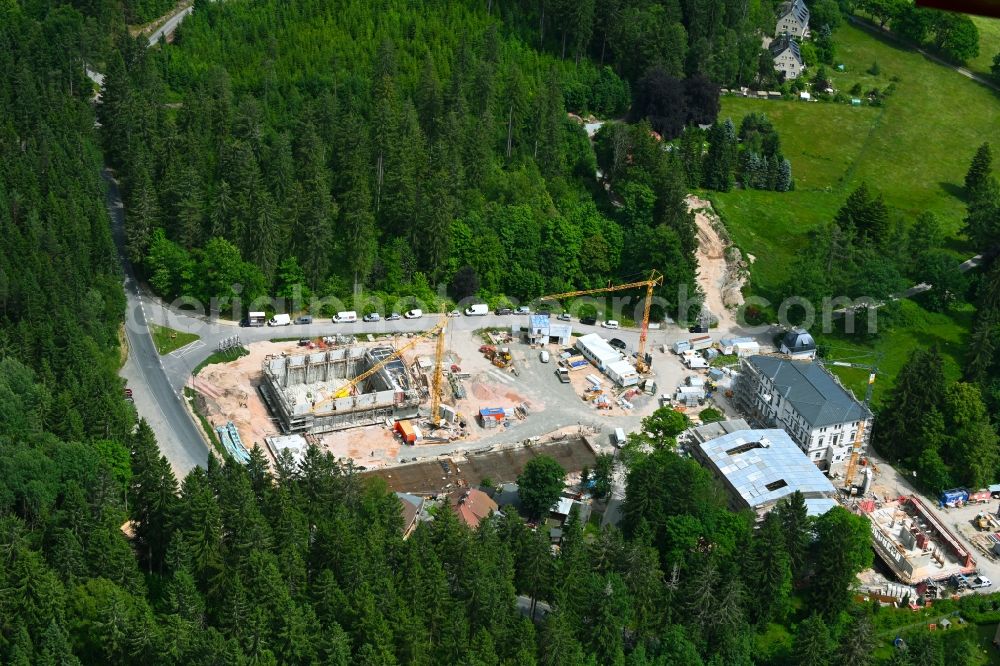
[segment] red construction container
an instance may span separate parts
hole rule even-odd
[[[396,422],[395,426],[395,430],[400,433],[405,443],[413,444],[416,440],[416,434],[412,425],[409,420],[401,420]]]

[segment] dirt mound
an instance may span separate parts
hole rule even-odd
[[[709,201],[690,195],[686,199],[689,210],[694,211],[699,245],[697,253],[698,269],[697,283],[705,295],[705,308],[719,320],[720,328],[727,330],[734,328],[735,324],[731,310],[739,307],[743,302],[742,289],[747,277],[746,265],[739,250],[730,244],[721,221],[714,212]]]

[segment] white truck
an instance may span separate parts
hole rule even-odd
[[[345,311],[341,312],[338,312],[333,319],[333,323],[350,323],[357,322],[358,317],[356,311]]]
[[[486,304],[474,304],[465,310],[465,316],[486,316],[489,312],[489,306]]]
[[[291,320],[290,315],[286,314],[275,314],[268,322],[268,326],[287,326],[291,324]]]

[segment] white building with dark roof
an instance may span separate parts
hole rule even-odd
[[[775,70],[784,74],[785,79],[790,80],[797,78],[801,74],[805,67],[798,43],[786,35],[782,35],[772,41],[768,48],[773,60]]]
[[[742,360],[740,372],[734,386],[734,404],[752,425],[783,428],[815,465],[825,469],[846,463],[859,429],[863,423],[863,445],[867,445],[871,435],[872,413],[817,362],[798,361],[776,356],[751,356]]]
[[[782,336],[779,348],[780,352],[788,355],[797,360],[802,359],[814,359],[816,355],[817,349],[816,344],[812,336],[806,331],[797,328],[787,332]]]
[[[761,517],[772,509],[777,502],[797,491],[803,493],[808,515],[821,515],[836,505],[836,491],[829,479],[813,464],[783,429],[735,430],[706,441],[695,443],[689,447],[694,458],[711,470],[729,491],[731,506],[736,510],[751,508]]]
[[[779,9],[776,25],[775,35],[779,36],[783,34],[805,39],[809,34],[810,11],[803,0],[795,0],[782,3]]]

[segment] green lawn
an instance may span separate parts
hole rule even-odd
[[[805,242],[808,231],[831,219],[849,192],[863,180],[884,194],[894,215],[908,222],[925,209],[937,213],[950,236],[948,246],[963,254],[972,253],[958,233],[965,213],[960,188],[974,149],[985,139],[1000,145],[1000,96],[944,67],[932,63],[916,53],[881,40],[860,29],[845,25],[837,31],[838,57],[847,71],[833,73],[834,86],[845,91],[858,81],[864,89],[887,87],[897,76],[896,91],[882,108],[724,97],[721,117],[732,117],[737,124],[748,111],[764,111],[780,132],[784,152],[792,164],[797,189],[790,193],[742,191],[710,194],[737,244],[758,259],[752,269],[754,291],[768,294],[783,276],[789,260]],[[866,72],[877,59],[881,72],[877,77]]]
[[[984,17],[974,16],[973,19],[980,33],[980,54],[968,63],[968,68],[975,72],[988,75],[995,55],[1000,51],[1000,19],[993,19]]]
[[[166,327],[154,324],[150,324],[150,331],[152,335],[153,341],[159,354],[164,355],[176,350],[199,339],[198,335],[179,331]]]
[[[964,340],[971,325],[973,314],[971,306],[951,314],[929,313],[912,301],[902,301],[899,319],[890,330],[869,342],[854,336],[839,334],[816,334],[817,344],[828,347],[827,358],[863,364],[878,363],[878,371],[873,393],[873,403],[877,404],[886,397],[894,379],[914,349],[937,345],[943,358],[945,373],[949,380],[959,379],[966,355]],[[864,398],[869,372],[861,369],[828,366],[859,399]]]

